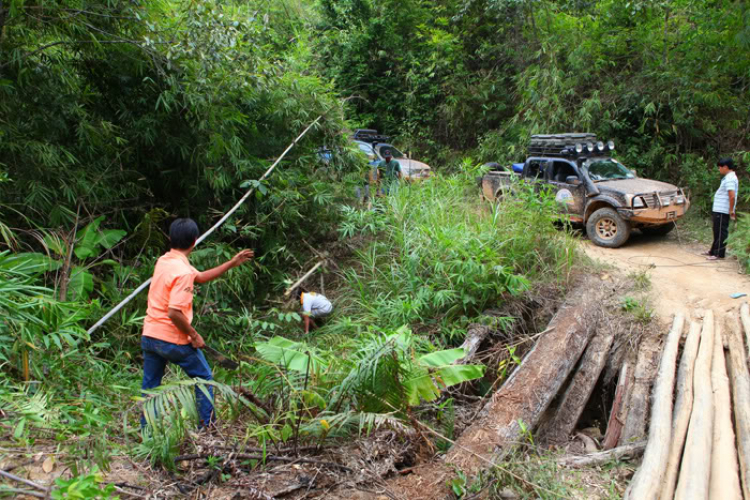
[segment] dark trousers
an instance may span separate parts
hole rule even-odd
[[[144,371],[142,389],[146,390],[158,387],[161,383],[167,363],[171,362],[180,366],[189,377],[211,381],[212,377],[211,370],[201,350],[194,348],[190,345],[182,345],[174,344],[157,339],[143,336],[141,342],[144,359]],[[214,421],[213,386],[205,387],[210,396],[210,400],[199,386],[195,388],[196,404],[200,421],[200,427],[205,427]],[[145,418],[141,418],[141,425],[145,426]]]
[[[709,254],[721,258],[725,258],[726,245],[726,241],[728,237],[728,232],[730,219],[729,214],[727,214],[716,212],[712,212],[713,230],[714,239]]]

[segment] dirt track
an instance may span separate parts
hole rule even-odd
[[[651,285],[651,306],[662,321],[670,321],[675,311],[682,310],[687,314],[690,310],[711,308],[717,313],[723,313],[737,307],[748,298],[732,299],[730,295],[738,292],[750,294],[750,277],[739,273],[740,267],[737,261],[733,258],[717,261],[708,261],[700,254],[709,247],[680,241],[679,233],[675,231],[666,237],[647,236],[634,232],[629,242],[623,247],[616,249],[609,249],[596,246],[588,241],[582,241],[582,248],[588,256],[601,262],[613,265],[625,273],[646,271],[650,277]]]

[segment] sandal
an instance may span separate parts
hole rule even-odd
[[[712,256],[711,251],[710,253],[710,249],[709,251],[701,252],[700,255],[705,256]]]
[[[717,260],[721,259],[719,257],[712,255],[710,255],[705,259],[711,261]]]

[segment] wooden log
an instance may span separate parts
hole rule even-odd
[[[643,338],[639,347],[630,394],[627,400],[627,412],[620,438],[619,443],[624,444],[644,440],[646,436],[646,426],[648,414],[650,389],[656,375],[660,350],[660,338],[656,335],[650,335]]]
[[[461,348],[463,348],[465,353],[464,357],[456,361],[455,364],[468,364],[472,362],[478,351],[481,344],[492,330],[487,326],[478,324],[470,324],[467,334]]]
[[[663,485],[662,480],[666,469],[670,446],[672,426],[672,399],[679,343],[682,333],[684,322],[684,317],[683,313],[677,313],[665,343],[653,392],[653,400],[648,440],[643,461],[626,491],[624,498],[627,500],[658,499]]]
[[[616,447],[619,440],[624,423],[624,419],[620,416],[623,406],[623,402],[628,389],[630,377],[630,364],[626,360],[621,367],[613,403],[608,422],[606,431],[602,445],[602,450],[610,450]]]
[[[746,302],[741,305],[740,310],[740,317],[743,327],[745,334],[745,344],[747,348],[746,360],[750,355],[750,307],[747,302]]]
[[[713,312],[708,310],[704,316],[702,336],[694,370],[694,404],[691,414],[682,462],[674,499],[679,500],[690,500],[708,499],[713,431],[713,398],[711,380],[711,367],[713,354],[714,334],[714,319]]]
[[[609,351],[614,339],[615,330],[611,327],[599,330],[586,348],[578,367],[559,404],[552,415],[538,431],[541,441],[556,444],[566,442],[573,431],[587,403],[605,365]]]
[[[693,403],[693,371],[700,341],[701,325],[696,322],[691,322],[689,333],[684,346],[676,381],[676,399],[673,413],[672,432],[672,438],[667,466],[665,473],[661,499],[672,499],[674,495],[683,449]]]
[[[729,348],[728,364],[730,369],[735,427],[736,429],[741,481],[745,500],[750,499],[750,375],[747,368],[747,359],[741,333],[738,329],[731,329],[728,333],[727,337]]]
[[[604,451],[586,455],[573,455],[565,456],[557,460],[558,465],[565,467],[577,468],[592,467],[598,466],[606,463],[612,460],[619,460],[629,458],[635,458],[643,453],[646,447],[646,441],[634,443]]]
[[[492,402],[483,409],[474,423],[461,436],[445,458],[445,463],[457,465],[468,474],[475,473],[489,461],[499,459],[507,446],[524,438],[521,423],[527,430],[533,430],[553,399],[558,393],[595,332],[602,313],[600,305],[605,295],[605,289],[597,279],[590,278],[573,292],[552,320],[547,331],[526,355],[521,364],[492,398]]]
[[[735,444],[735,436],[732,423],[729,382],[726,370],[723,343],[720,326],[717,324],[715,336],[711,378],[714,400],[714,421],[710,479],[709,486],[709,498],[727,500],[743,500],[740,485]]]

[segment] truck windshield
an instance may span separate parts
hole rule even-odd
[[[587,167],[590,178],[594,182],[599,181],[625,179],[630,179],[635,178],[635,175],[624,166],[612,159],[602,159],[600,160],[592,160],[588,163]]]

